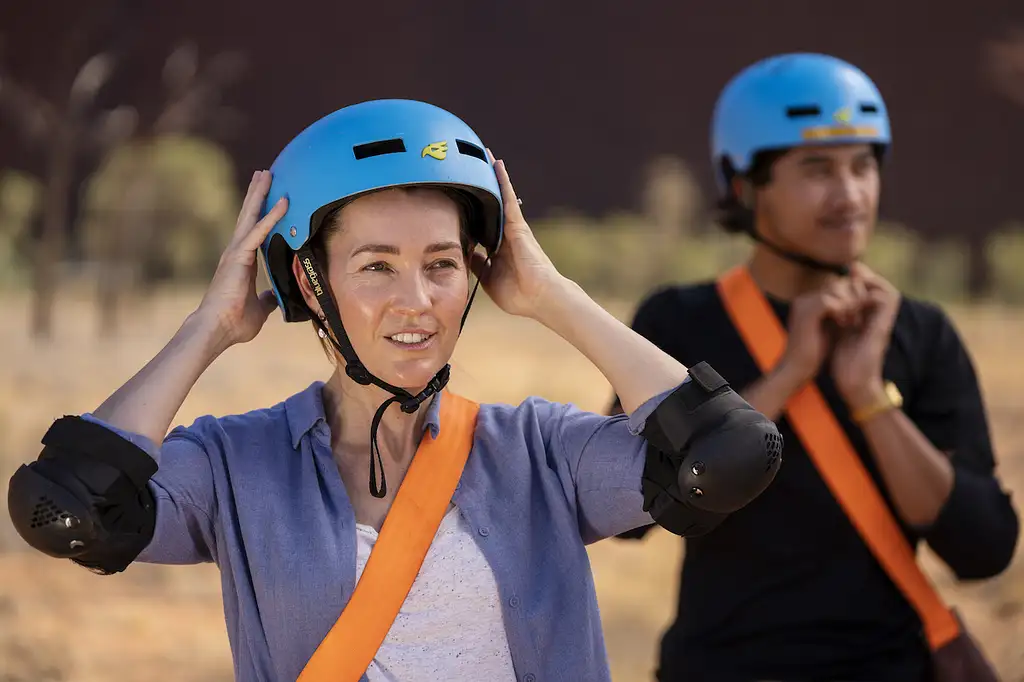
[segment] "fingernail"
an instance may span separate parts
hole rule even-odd
[[[256,171],[255,171],[252,177],[253,182],[254,181],[259,177],[260,173],[260,171],[258,170]]]

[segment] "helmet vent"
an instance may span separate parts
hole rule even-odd
[[[876,105],[869,103],[861,103],[860,109],[862,113],[872,113],[870,114],[878,113],[878,108]]]
[[[353,150],[356,160],[361,160],[372,157],[382,155],[405,152],[406,150],[403,140],[399,138],[382,140],[354,146]]]
[[[814,117],[821,115],[821,109],[817,106],[799,106],[787,108],[786,113],[787,117],[791,118]]]
[[[459,153],[477,158],[487,163],[486,153],[481,148],[474,144],[461,140],[456,140],[457,146]]]

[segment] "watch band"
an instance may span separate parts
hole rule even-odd
[[[858,424],[862,424],[869,419],[884,412],[902,407],[903,401],[902,395],[896,385],[891,381],[886,381],[884,385],[884,397],[875,402],[857,409],[851,414],[851,420]]]

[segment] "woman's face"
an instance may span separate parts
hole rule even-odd
[[[352,347],[370,373],[388,383],[417,394],[450,359],[459,335],[461,318],[468,299],[468,265],[461,237],[460,210],[453,200],[438,190],[414,189],[389,189],[363,196],[344,206],[324,228],[327,276]],[[318,310],[313,294],[303,285],[308,305]],[[305,278],[295,258],[296,277],[305,285]]]

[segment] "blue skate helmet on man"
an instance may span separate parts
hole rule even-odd
[[[891,143],[890,123],[885,103],[877,87],[863,71],[844,61],[828,55],[809,53],[792,53],[770,57],[745,68],[724,87],[714,108],[711,136],[711,154],[719,196],[722,224],[728,231],[745,232],[783,257],[812,268],[846,274],[845,267],[820,262],[804,254],[794,253],[767,242],[756,232],[752,212],[752,187],[767,184],[770,180],[772,162],[787,150],[797,146],[866,143],[872,145],[881,161]]]

